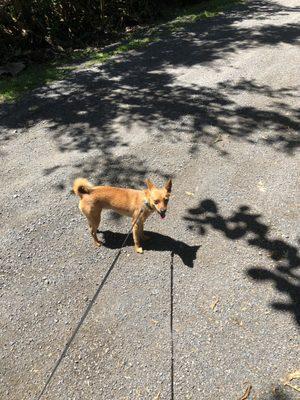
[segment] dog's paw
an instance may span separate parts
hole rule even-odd
[[[95,246],[97,247],[101,247],[102,246],[102,242],[98,241],[100,242],[94,242]]]
[[[143,248],[141,247],[135,246],[135,251],[138,253],[142,254],[143,252]]]

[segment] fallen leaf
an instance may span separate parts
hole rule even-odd
[[[154,400],[160,400],[161,396],[161,395],[160,391],[153,399]]]
[[[219,302],[219,298],[217,298],[210,306],[210,308],[214,311],[216,307]]]
[[[153,319],[151,319],[150,322],[155,325],[159,324],[158,323],[158,321]]]
[[[253,386],[249,384],[246,389],[243,395],[241,395],[243,396],[238,399],[240,400],[246,400],[248,399],[251,392],[252,387]]]
[[[221,134],[219,134],[213,142],[214,145],[216,143],[223,140]]]
[[[232,321],[236,324],[240,326],[243,326],[243,322],[237,318],[232,318]]]
[[[300,370],[297,370],[293,372],[288,374],[284,382],[284,385],[287,386],[288,386],[297,391],[300,392],[300,387],[296,385],[291,384],[291,381],[295,379],[300,379]]]
[[[186,191],[185,193],[189,196],[194,196],[194,193]]]

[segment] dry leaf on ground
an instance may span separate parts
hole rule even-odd
[[[213,301],[213,302],[210,306],[210,308],[214,311],[216,307],[219,302],[219,298],[217,298],[217,299]]]
[[[213,142],[213,144],[214,144],[223,140],[222,136],[220,133]]]
[[[237,318],[232,318],[232,320],[235,324],[239,326],[243,326],[243,321],[242,321]]]
[[[300,387],[296,385],[291,384],[291,381],[295,379],[299,379],[300,381],[300,370],[297,370],[293,372],[288,374],[284,382],[284,385],[287,386],[288,386],[297,391],[300,392]]]
[[[241,395],[243,396],[238,399],[240,400],[246,400],[248,399],[252,389],[252,385],[249,384],[246,389],[243,395]]]

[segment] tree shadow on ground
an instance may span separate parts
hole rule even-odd
[[[281,43],[294,44],[299,36],[299,28],[296,24],[247,26],[241,23],[248,19],[258,20],[281,14],[294,12],[300,8],[286,7],[266,0],[252,2],[235,8],[211,20],[199,20],[193,23],[178,25],[174,28],[163,28],[157,35],[159,40],[144,48],[117,57],[103,65],[77,71],[65,80],[37,90],[26,96],[15,105],[5,105],[0,113],[1,142],[4,142],[41,123],[46,133],[62,153],[76,151],[92,155],[81,164],[71,166],[76,176],[83,173],[85,168],[89,174],[88,163],[95,165],[93,151],[98,152],[102,170],[101,178],[111,170],[110,165],[118,165],[118,172],[109,178],[113,184],[123,173],[123,181],[128,179],[127,164],[123,165],[122,156],[125,146],[129,152],[132,145],[142,144],[145,138],[140,131],[142,127],[146,128],[148,137],[163,144],[183,141],[187,143],[191,153],[197,152],[202,145],[211,147],[224,156],[228,155],[216,144],[216,137],[220,134],[227,134],[232,140],[251,142],[261,141],[277,150],[292,155],[299,144],[297,133],[299,122],[299,110],[290,104],[290,99],[297,96],[297,87],[292,86],[275,89],[252,80],[230,80],[212,85],[194,85],[178,81],[176,74],[177,69],[183,67],[209,68],[218,73],[217,61],[227,59],[242,50],[268,45],[276,46]],[[265,106],[241,105],[240,98],[247,96],[262,96]],[[132,171],[143,178],[144,158],[133,160],[143,164],[138,171]],[[264,132],[260,138],[256,132]]]
[[[186,267],[193,268],[196,258],[197,252],[200,246],[191,246],[182,241],[176,240],[168,236],[153,232],[146,232],[145,230],[145,234],[151,238],[143,243],[143,249],[146,251],[166,251],[178,255]],[[111,249],[119,249],[124,241],[126,234],[119,233],[108,231],[102,231],[103,236],[104,240],[104,246]],[[127,242],[126,246],[133,246],[133,240],[131,235]]]
[[[230,240],[239,240],[243,239],[249,246],[266,251],[272,260],[276,262],[276,266],[272,271],[266,268],[260,267],[253,267],[248,269],[247,273],[250,277],[259,282],[268,281],[272,282],[275,287],[279,292],[289,296],[289,302],[273,302],[272,307],[277,310],[282,311],[287,311],[293,314],[298,324],[300,325],[300,278],[299,273],[300,261],[300,257],[298,249],[284,240],[271,238],[269,234],[269,226],[260,221],[262,215],[252,213],[250,207],[246,206],[242,206],[230,216],[226,218],[219,212],[217,204],[211,199],[207,199],[200,202],[198,207],[189,209],[187,214],[184,218],[188,223],[188,229],[195,230],[201,235],[205,235],[209,227],[221,232]]]
[[[158,186],[160,182],[163,182],[172,177],[172,175],[161,171],[157,168],[147,165],[146,160],[142,160],[138,157],[131,154],[121,156],[116,156],[108,155],[104,158],[97,156],[93,156],[86,160],[74,163],[74,171],[69,177],[70,181],[73,181],[78,175],[78,171],[80,171],[80,175],[89,179],[96,185],[108,185],[113,184],[116,186],[134,188],[146,188],[145,183],[145,179],[150,176],[154,176],[159,177],[159,182],[155,181]],[[115,219],[119,217],[118,214],[114,214]],[[63,183],[63,190],[65,187],[65,183]]]

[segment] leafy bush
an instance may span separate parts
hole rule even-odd
[[[78,47],[88,44],[96,44],[103,41],[106,37],[113,35],[126,27],[135,25],[158,17],[163,7],[168,6],[180,5],[189,2],[186,0],[77,0],[0,0],[0,58],[4,61],[29,54],[31,58],[35,56],[39,58],[43,57],[53,50],[58,51],[70,47]]]

